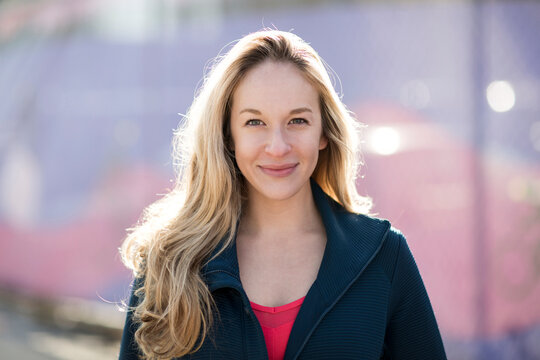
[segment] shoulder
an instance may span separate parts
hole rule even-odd
[[[136,307],[142,302],[144,295],[144,291],[145,277],[143,276],[135,276],[133,280],[131,285],[131,289],[129,301],[129,309],[127,310],[133,311],[135,307]]]
[[[370,233],[380,233],[382,230],[385,242],[389,242],[393,245],[399,245],[399,243],[406,242],[406,239],[401,230],[393,226],[389,220],[385,218],[367,214],[356,213],[352,213],[348,211],[340,204],[332,200],[331,206],[337,221],[349,231],[354,232],[358,231]]]
[[[359,214],[354,214],[358,218],[357,222],[362,224],[362,229],[379,229],[379,235],[382,231],[382,235],[378,240],[380,244],[379,254],[383,256],[387,256],[395,258],[403,247],[407,247],[407,242],[406,238],[400,229],[394,227],[388,219]]]
[[[392,225],[391,224],[386,236],[384,244],[384,251],[390,251],[394,253],[398,253],[403,246],[407,246],[407,241],[405,236],[402,231]]]
[[[382,268],[390,282],[393,277],[399,258],[410,253],[406,238],[400,229],[396,228],[387,219],[361,214],[353,214],[349,213],[347,223],[349,224],[348,229],[348,237],[354,242],[371,243],[371,247],[374,251],[372,258],[373,264]]]
[[[357,241],[361,239],[374,242],[381,246],[381,250],[390,251],[397,251],[402,244],[406,244],[406,239],[402,231],[392,225],[388,219],[371,215],[352,213],[345,210],[342,206],[338,204],[334,211],[336,215],[335,219],[339,226],[346,234],[350,238]]]
[[[319,187],[315,186],[314,197],[326,229],[330,249],[329,253],[338,254],[340,259],[352,258],[361,264],[365,264],[377,259],[391,274],[400,250],[406,246],[406,241],[401,231],[391,225],[390,220],[369,215],[349,212],[344,207],[322,191]]]

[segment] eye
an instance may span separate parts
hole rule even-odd
[[[256,119],[250,119],[244,124],[247,126],[257,126],[265,124],[260,120]]]
[[[291,122],[288,123],[295,125],[306,124],[308,123],[306,119],[300,118],[295,118],[289,121]]]

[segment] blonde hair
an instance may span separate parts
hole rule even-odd
[[[177,166],[177,180],[172,191],[145,209],[141,222],[130,231],[121,248],[124,264],[134,271],[136,277],[143,278],[142,285],[136,292],[142,300],[134,310],[133,320],[140,325],[134,336],[145,357],[153,359],[177,357],[196,352],[204,341],[212,322],[214,307],[212,296],[202,277],[201,270],[215,250],[222,250],[233,242],[235,228],[241,213],[244,180],[229,149],[231,138],[229,126],[231,103],[234,91],[246,72],[264,61],[290,62],[296,65],[319,93],[324,136],[328,139],[328,146],[320,152],[319,160],[312,176],[325,192],[351,212],[367,213],[371,205],[369,199],[358,195],[355,183],[358,164],[356,122],[344,106],[336,92],[323,62],[313,48],[295,34],[274,30],[264,30],[246,36],[237,42],[227,54],[218,59],[205,80],[186,116],[184,124],[175,132],[173,156]]]

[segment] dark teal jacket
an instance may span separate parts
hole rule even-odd
[[[395,359],[428,360],[446,359],[445,351],[430,302],[413,257],[402,234],[391,227],[388,221],[350,213],[324,193],[315,182],[311,181],[314,199],[322,218],[327,233],[327,244],[318,275],[306,296],[292,328],[284,359]],[[203,268],[203,273],[218,308],[213,328],[200,350],[185,359],[247,359],[262,360],[268,358],[263,333],[240,281],[236,249],[234,244]],[[137,359],[138,348],[134,341],[135,327],[128,312],[121,345],[120,360]],[[136,306],[138,299],[132,295],[129,306]]]

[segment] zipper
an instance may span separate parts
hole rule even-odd
[[[242,330],[241,328],[243,352],[242,358],[248,360],[248,350],[247,333],[246,329],[248,321],[255,321],[257,326],[256,327],[258,334],[259,342],[262,338],[263,349],[261,350],[264,351],[264,359],[268,360],[268,352],[266,347],[266,343],[262,329],[255,314],[252,309],[247,296],[243,288],[234,288],[238,293],[240,297],[241,301],[241,312]]]
[[[241,314],[242,328],[241,333],[242,339],[243,351],[242,358],[247,360],[248,348],[246,336],[246,317],[245,304],[244,306],[243,301],[241,298],[242,303],[241,304],[242,309],[241,310]]]
[[[292,358],[292,360],[297,360],[310,337],[320,322],[327,313],[332,309],[342,296],[346,293],[353,283],[357,281],[367,267],[373,260],[380,251],[382,247],[385,242],[391,227],[389,221],[387,228],[382,237],[380,244],[369,259],[364,266],[359,272],[356,277],[352,280],[339,296],[327,307],[325,312],[322,313],[317,321],[314,325],[311,330],[307,335],[303,343],[299,348],[297,352]]]

